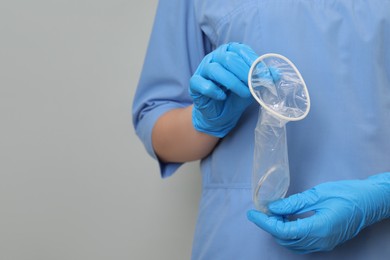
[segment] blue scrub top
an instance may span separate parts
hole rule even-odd
[[[253,48],[259,55],[270,52],[282,54],[293,61],[301,73],[308,87],[311,99],[311,112],[303,121],[289,123],[287,127],[291,183],[288,195],[309,189],[320,183],[345,179],[365,178],[371,175],[390,171],[390,0],[231,0],[160,0],[141,77],[133,104],[133,122],[137,132],[150,155],[157,159],[153,151],[151,140],[152,127],[159,116],[171,109],[188,106],[193,102],[188,93],[189,80],[203,57],[218,46],[232,41],[245,43]],[[388,219],[364,229],[358,236],[330,252],[298,255],[278,245],[271,236],[247,220],[246,211],[254,207],[251,198],[251,180],[254,143],[254,130],[257,120],[259,108],[255,101],[243,115],[236,128],[220,142],[211,155],[201,161],[202,183],[202,194],[191,259],[387,259],[390,255],[390,223]],[[162,178],[172,175],[181,164],[164,164],[160,162]]]

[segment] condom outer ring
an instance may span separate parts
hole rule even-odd
[[[310,99],[306,84],[300,73],[296,67],[289,59],[282,55],[275,53],[269,53],[262,55],[255,60],[252,64],[250,70],[248,74],[248,81],[249,89],[252,95],[260,105],[272,115],[280,119],[287,121],[297,121],[301,120],[306,117],[310,110]],[[307,98],[307,108],[305,112],[305,113],[300,116],[295,118],[287,117],[278,113],[273,110],[258,97],[253,89],[251,78],[253,70],[255,69],[256,65],[262,61],[267,58],[271,58],[273,57],[281,59],[290,65],[298,76],[300,80],[301,80],[304,87],[304,91]]]

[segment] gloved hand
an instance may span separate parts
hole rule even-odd
[[[373,176],[365,180],[356,180],[332,182],[321,184],[309,190],[302,193],[293,195],[288,198],[279,200],[269,204],[269,209],[273,216],[268,216],[260,212],[253,210],[248,211],[248,219],[264,230],[274,236],[279,244],[289,249],[298,253],[307,253],[319,251],[328,251],[340,244],[356,236],[363,228],[381,220],[390,217],[390,172]],[[314,211],[314,214],[308,217],[291,221],[287,220],[286,216],[305,212]]]
[[[218,137],[224,137],[234,128],[245,109],[250,105],[253,99],[248,88],[248,73],[251,65],[258,56],[251,48],[246,45],[237,43],[229,43],[221,46],[207,55],[205,57],[190,80],[190,87],[189,91],[194,103],[192,118],[193,124],[196,130]]]

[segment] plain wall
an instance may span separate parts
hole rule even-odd
[[[189,259],[200,194],[200,179],[197,162],[185,165],[172,177],[164,180],[160,178],[157,163],[148,156],[142,144],[135,135],[131,121],[131,106],[152,26],[157,1],[91,0],[1,0],[0,5],[0,260],[31,260],[170,259]]]

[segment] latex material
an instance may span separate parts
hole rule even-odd
[[[282,55],[270,53],[260,56],[252,65],[248,75],[249,88],[253,96],[258,102],[260,106],[259,116],[255,130],[255,141],[253,161],[252,181],[253,199],[256,208],[264,213],[268,213],[267,205],[271,202],[284,197],[289,187],[290,181],[289,162],[287,149],[286,122],[300,120],[306,117],[310,109],[310,100],[306,85],[299,71],[291,61]]]
[[[231,43],[222,45],[214,51],[207,55],[205,57],[190,80],[190,94],[193,99],[194,105],[192,116],[193,124],[196,130],[221,138],[228,134],[230,130],[234,128],[245,109],[251,104],[253,100],[250,94],[247,84],[247,77],[251,64],[258,56],[251,48],[243,44],[235,43]]]
[[[319,251],[328,251],[333,249],[338,245],[354,237],[364,228],[376,222],[390,217],[390,173],[383,173],[369,178],[365,180],[352,180],[323,183],[305,192],[293,195],[288,198],[279,200],[269,205],[269,209],[273,216],[268,216],[260,212],[252,210],[248,212],[248,218],[258,226],[273,235],[279,244],[299,253],[307,253]],[[301,214],[312,211],[315,213],[305,218],[288,221],[288,215]]]

